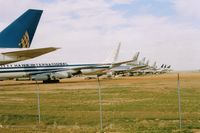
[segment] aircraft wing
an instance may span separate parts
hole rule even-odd
[[[112,63],[108,63],[96,64],[96,68],[98,66],[106,66],[110,65],[110,69],[111,68],[117,67],[123,64],[129,63],[133,61],[133,59],[131,60],[123,61]],[[94,67],[95,67],[95,66],[94,65]]]
[[[74,75],[78,74],[81,69],[92,69],[96,67],[97,66],[79,66],[81,67],[67,68],[55,68],[48,70],[42,70],[37,72],[37,71],[30,74],[31,75],[43,74],[48,73],[52,73],[64,71],[68,71],[73,73],[73,75]]]
[[[134,60],[127,60],[129,61],[124,61],[120,62],[112,63],[112,68],[115,67],[120,66],[120,65],[132,62]]]
[[[129,71],[136,71],[144,68],[148,66],[145,65],[141,65],[143,66],[135,66],[128,70]]]
[[[112,71],[117,72],[130,72],[139,70],[147,66],[142,65],[144,66],[118,66],[111,69]]]
[[[45,48],[29,49],[17,51],[7,52],[1,53],[0,58],[3,58],[0,61],[0,65],[3,65],[11,63],[25,60],[37,57],[50,52],[57,50],[59,48],[51,47],[47,47],[49,48]]]
[[[44,74],[47,73],[53,73],[63,71],[69,70],[70,69],[61,68],[60,69],[56,69],[44,70],[34,72],[29,74],[29,75],[33,76],[32,75]]]

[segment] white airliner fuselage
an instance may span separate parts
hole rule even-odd
[[[81,70],[93,70],[97,72],[110,68],[110,65],[89,64],[83,64],[69,65],[66,63],[49,63],[41,64],[43,63],[39,64],[19,64],[1,65],[0,68],[0,80],[3,80],[25,78],[25,77],[30,79],[31,80],[56,80],[65,78],[69,78],[73,75],[81,73],[84,74],[84,71]]]

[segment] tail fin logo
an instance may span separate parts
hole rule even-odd
[[[22,38],[20,43],[19,44],[20,47],[23,48],[29,48],[30,44],[29,43],[29,35],[27,31],[26,31]]]

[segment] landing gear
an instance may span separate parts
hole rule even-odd
[[[59,83],[59,80],[43,80],[43,83]]]

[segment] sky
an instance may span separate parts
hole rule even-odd
[[[122,44],[120,53],[119,60],[126,60],[131,58],[137,51],[141,52],[139,58],[146,57],[152,65],[156,61],[159,66],[164,63],[172,66],[173,70],[195,70],[200,69],[200,7],[200,0],[19,0],[8,0],[5,2],[4,0],[0,0],[0,30],[2,30],[24,12],[29,8],[36,9],[40,9],[44,10],[32,43],[31,47],[35,48],[42,47],[59,47],[61,49],[49,54],[26,61],[21,63],[61,62],[66,62],[70,64],[85,63],[101,63],[109,56],[112,49],[116,47],[119,42]]]

